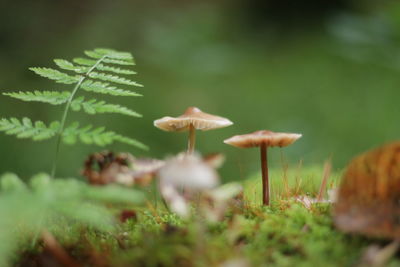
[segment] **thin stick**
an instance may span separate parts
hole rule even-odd
[[[282,165],[283,175],[283,179],[284,189],[286,197],[289,197],[290,193],[288,181],[288,169],[289,167],[287,163],[284,158],[283,151],[284,150],[280,149],[281,165]]]
[[[261,161],[262,176],[263,196],[263,204],[267,206],[270,204],[270,200],[269,181],[268,173],[267,158],[267,148],[266,144],[262,144],[260,147]]]
[[[189,154],[193,154],[194,150],[196,137],[195,134],[195,129],[193,125],[194,124],[190,124],[189,129],[189,134],[188,149],[187,153]]]
[[[295,182],[296,183],[295,190],[294,194],[297,195],[300,193],[300,188],[302,181],[301,173],[303,162],[303,161],[301,158],[297,167]]]
[[[326,189],[326,185],[331,173],[331,166],[332,168],[331,160],[329,159],[324,163],[323,176],[322,182],[321,184],[317,198],[317,201],[322,201],[323,197],[324,194]]]

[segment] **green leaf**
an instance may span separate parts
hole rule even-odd
[[[60,71],[49,68],[32,67],[30,70],[43,77],[48,78],[52,80],[54,80],[58,83],[69,84],[71,84],[79,82],[79,80],[83,78],[82,76],[71,76],[67,74],[60,72]]]
[[[26,184],[22,182],[22,181],[16,174],[12,173],[6,173],[2,175],[0,179],[0,187],[3,193],[4,192],[23,192],[27,190]]]
[[[143,95],[134,92],[122,89],[112,86],[111,86],[107,83],[100,82],[91,80],[86,80],[86,81],[82,83],[81,88],[86,91],[91,92],[93,92],[103,94],[107,94],[117,96],[141,96]]]
[[[46,189],[50,187],[51,185],[51,179],[49,175],[45,173],[38,173],[31,178],[30,183],[30,187],[35,191],[41,191]]]
[[[111,82],[125,85],[138,86],[138,87],[142,87],[144,86],[128,79],[114,75],[104,73],[92,72],[88,76],[94,79],[97,79],[109,82]]]
[[[58,132],[59,128],[59,122],[53,122],[51,127],[47,127],[43,122],[39,121],[34,123],[28,118],[24,118],[20,122],[17,118],[12,118],[8,119],[4,118],[0,120],[0,131],[4,131],[7,135],[16,135],[17,138],[31,138],[36,141],[48,139],[54,136]]]
[[[86,113],[90,114],[107,113],[117,113],[130,116],[138,117],[142,117],[141,115],[125,107],[119,105],[113,104],[108,104],[104,101],[97,101],[96,99],[92,99],[88,101],[84,101],[84,97],[79,97],[72,101],[71,105],[71,109],[75,111],[80,111],[82,108]]]
[[[47,103],[54,105],[58,105],[63,104],[67,102],[69,98],[71,93],[67,91],[62,92],[52,91],[39,91],[27,92],[23,92],[19,92],[3,93],[3,95],[5,95],[24,101],[33,101]]]
[[[66,60],[62,59],[55,59],[54,61],[58,67],[59,66],[61,69],[73,71],[79,73],[86,73],[89,69],[88,67],[80,66],[76,66],[72,63]]]
[[[148,150],[148,147],[142,143],[132,138],[127,137],[120,135],[118,135],[114,137],[114,140],[119,142],[124,143],[129,145],[134,146],[143,150]]]
[[[84,51],[85,55],[86,55],[91,58],[98,60],[102,58],[103,58],[104,55],[99,54],[94,51],[86,50],[88,51]]]

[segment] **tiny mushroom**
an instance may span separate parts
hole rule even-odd
[[[158,172],[160,192],[163,198],[171,209],[173,211],[183,217],[187,217],[189,214],[188,198],[190,198],[193,193],[209,190],[216,187],[219,183],[219,178],[217,173],[213,168],[203,161],[204,160],[195,153],[189,155],[181,154],[166,161],[165,165]]]
[[[199,108],[195,107],[188,107],[182,116],[176,117],[164,117],[160,119],[154,121],[154,126],[165,131],[176,132],[189,131],[188,154],[192,154],[194,150],[195,142],[195,129],[205,131],[229,126],[233,124],[231,121],[225,118],[217,116],[202,112]]]
[[[194,154],[188,155],[181,154],[166,161],[165,165],[159,170],[158,174],[160,179],[160,183],[165,184],[169,184],[175,187],[180,189],[184,188],[188,190],[195,191],[200,191],[209,189],[213,188],[218,185],[219,181],[218,175],[214,168],[209,165],[198,155],[195,152]]]
[[[290,145],[302,136],[301,134],[289,133],[278,133],[266,130],[261,130],[249,134],[239,135],[234,136],[228,139],[224,140],[224,143],[241,148],[260,147],[261,157],[262,180],[263,188],[263,205],[269,205],[270,200],[269,183],[268,175],[267,156],[267,147],[272,147],[277,146],[282,147]]]

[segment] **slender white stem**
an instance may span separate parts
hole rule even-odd
[[[186,153],[191,154],[193,154],[195,145],[196,138],[195,133],[195,129],[193,125],[194,124],[190,124],[189,129],[189,135],[188,148],[188,152]]]

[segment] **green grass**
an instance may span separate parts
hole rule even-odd
[[[347,235],[336,230],[332,221],[330,204],[315,204],[309,210],[292,198],[296,192],[313,196],[317,195],[322,175],[322,168],[312,167],[290,170],[287,173],[290,196],[286,197],[287,192],[282,179],[282,170],[271,170],[272,192],[272,204],[269,208],[260,206],[260,187],[261,179],[258,173],[244,182],[244,201],[234,203],[222,222],[206,223],[199,214],[185,221],[161,208],[154,209],[152,204],[137,211],[137,218],[120,225],[116,234],[106,234],[85,228],[73,227],[65,229],[54,229],[54,234],[72,256],[80,261],[94,265],[98,262],[106,263],[112,266],[217,266],[230,261],[246,262],[250,266],[354,266],[358,263],[365,248],[372,243],[385,244],[381,241],[375,241],[364,237]],[[31,260],[46,256],[40,245],[24,255],[24,260]],[[327,187],[336,186],[339,174],[333,174]],[[400,262],[399,258],[393,258],[387,266],[398,266]]]
[[[270,170],[269,175],[270,181],[271,201],[275,202],[277,201],[286,199],[291,196],[300,195],[306,195],[312,197],[316,197],[319,191],[323,175],[323,169],[319,166],[311,166],[306,168],[300,166],[290,169],[274,169]],[[261,204],[261,185],[262,181],[259,173],[257,173],[244,182],[244,191],[245,201],[252,206]],[[341,171],[337,171],[330,174],[327,184],[327,190],[337,187],[340,180]]]

